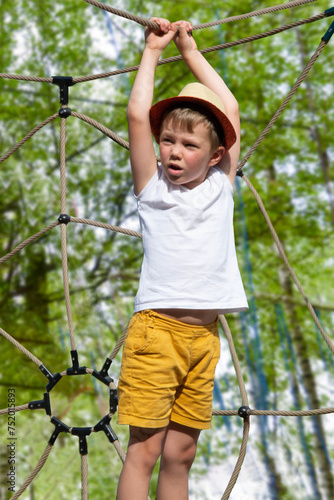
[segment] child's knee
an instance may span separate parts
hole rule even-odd
[[[128,456],[130,456],[139,463],[146,469],[152,469],[161,454],[163,440],[165,433],[165,428],[159,429],[151,429],[135,427],[130,427],[130,436],[128,450]]]
[[[190,441],[182,442],[182,440],[178,443],[166,442],[162,452],[162,463],[167,467],[173,467],[177,469],[183,470],[185,469],[189,470],[192,465],[196,455],[197,443],[194,441]]]

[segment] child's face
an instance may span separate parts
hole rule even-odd
[[[165,121],[162,126],[159,143],[161,164],[164,172],[171,183],[188,187],[189,189],[193,189],[204,181],[210,167],[218,163],[224,152],[223,146],[213,151],[208,129],[205,125],[201,123],[194,127],[193,132],[184,131],[179,129],[171,129],[171,124]]]

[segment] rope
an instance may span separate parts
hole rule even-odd
[[[231,17],[216,21],[193,26],[193,30],[198,30],[222,24],[262,15],[282,10],[299,6],[305,4],[311,3],[317,0],[296,0],[291,2],[255,11],[249,13]],[[149,27],[151,29],[159,29],[159,25],[156,23],[145,18],[134,15],[122,10],[116,9],[104,3],[94,0],[84,0],[85,2],[97,7],[108,12],[133,21],[143,26]]]
[[[16,247],[10,252],[0,259],[0,264],[1,264],[13,256],[21,250],[37,239],[44,234],[58,225],[59,225],[59,221],[56,221],[34,235],[30,237],[24,241]]]
[[[104,134],[109,137],[120,145],[124,148],[128,150],[129,150],[129,143],[116,134],[106,127],[95,120],[85,115],[75,112],[71,111],[71,116],[74,116],[89,124],[93,126]]]
[[[16,347],[22,352],[26,355],[35,363],[39,366],[43,364],[40,360],[24,347],[10,335],[4,330],[0,327],[0,334],[2,335],[8,340]]]
[[[52,447],[49,443],[48,444],[34,471],[32,472],[24,483],[21,487],[11,498],[11,500],[15,500],[21,496],[21,495],[26,489],[37,475],[41,469],[44,465],[51,451]]]
[[[81,456],[81,465],[82,485],[82,500],[88,500],[88,459],[87,454]]]
[[[243,436],[239,456],[236,463],[235,467],[229,482],[225,491],[221,499],[222,500],[228,500],[231,492],[236,482],[238,477],[245,457],[248,439],[250,427],[249,419],[245,419],[243,429]]]
[[[322,40],[317,49],[311,58],[299,77],[285,99],[272,118],[252,147],[243,159],[239,164],[239,170],[243,167],[257,147],[262,141],[265,136],[272,127],[291,99],[298,89],[301,84],[304,80],[320,55],[327,43],[325,40]]]
[[[103,223],[101,222],[85,219],[84,218],[70,217],[70,221],[76,223],[80,223],[102,228],[106,229],[123,234],[124,234],[140,238],[142,237],[141,234],[135,231],[120,227]]]
[[[124,465],[124,463],[126,458],[126,454],[122,448],[120,444],[119,440],[115,440],[113,444],[118,454],[118,455]]]
[[[332,353],[334,354],[334,346],[327,334],[325,332],[315,312],[311,303],[303,289],[295,273],[288,260],[282,245],[261,199],[258,193],[245,174],[243,178],[255,197],[261,212],[263,215],[267,223],[279,252],[290,274],[300,293],[304,299],[313,319],[315,323],[322,335]]]
[[[228,341],[229,347],[234,365],[241,395],[242,403],[243,406],[248,406],[249,404],[244,382],[242,374],[240,365],[236,351],[230,329],[226,319],[224,315],[220,315],[219,318],[221,324]]]
[[[307,416],[324,415],[334,413],[334,407],[327,407],[329,408],[324,408],[309,410],[266,410],[248,409],[247,411],[248,415],[258,415],[275,416],[298,417]],[[238,410],[213,410],[212,414],[215,416],[235,416],[239,415]]]
[[[37,126],[28,134],[20,141],[10,150],[7,153],[0,157],[0,164],[5,160],[21,146],[26,142],[37,132],[46,125],[52,121],[60,115],[57,112],[56,114],[55,114],[48,118],[39,125]]]
[[[113,350],[109,357],[110,360],[112,360],[115,358],[124,342],[128,332],[128,325],[123,331],[122,335]]]
[[[204,54],[219,50],[220,50],[255,41],[263,38],[268,37],[304,24],[314,22],[327,16],[322,12],[321,14],[302,20],[265,32],[240,39],[233,42],[229,42],[215,46],[200,50],[200,53]],[[139,70],[139,65],[94,75],[73,78],[73,84],[81,82],[86,82],[118,75]],[[0,77],[5,78],[9,78],[21,80],[42,81],[52,83],[52,79],[36,77],[20,77],[20,75],[10,74],[4,74],[0,73]],[[198,25],[205,27],[208,25],[220,24],[225,22],[229,22],[238,18],[252,17],[253,13],[237,16],[212,23],[207,23],[207,25]],[[181,55],[163,59],[158,62],[158,66],[182,60],[182,56]],[[114,135],[111,138],[117,142],[120,140],[119,144],[123,145],[123,147],[128,148],[127,143],[122,144],[123,139],[119,138],[116,134],[110,133]],[[86,121],[84,117],[86,115],[81,115],[72,111],[72,115],[77,117]],[[291,2],[287,4],[283,4],[284,8],[291,8]],[[312,2],[317,0],[305,0],[304,3]],[[197,27],[193,27],[193,29],[198,29]],[[146,22],[150,23],[147,19]],[[103,127],[100,123],[99,126]],[[104,6],[106,4],[100,4]]]
[[[282,32],[302,25],[320,20],[326,17],[325,13],[322,13],[315,16],[288,24],[265,32],[240,39],[232,42],[228,42],[211,47],[199,50],[200,54],[204,54],[233,47],[239,45],[256,41]],[[82,77],[73,78],[73,82],[77,83],[80,82],[85,82],[118,75],[130,72],[136,71],[139,69],[139,65],[121,69],[110,72],[93,75]],[[158,62],[158,66],[182,60],[182,55],[162,59]]]
[[[64,292],[68,323],[71,346],[72,351],[76,350],[76,345],[74,335],[71,308],[69,286],[69,284],[67,254],[66,233],[66,224],[61,224],[61,250],[62,260],[63,278]],[[65,156],[66,134],[66,119],[62,117],[61,122],[60,145],[60,169],[61,191],[61,213],[66,213],[66,169]]]
[[[48,83],[52,83],[52,78],[36,77],[31,76],[27,76],[12,74],[0,73],[0,77],[3,78],[8,79],[12,79],[26,81],[31,81]]]
[[[16,412],[21,411],[28,409],[29,409],[29,405],[28,404],[24,404],[26,405],[17,406],[13,408],[8,408],[0,410],[0,415],[4,415],[9,413],[11,411],[12,413],[12,411]]]

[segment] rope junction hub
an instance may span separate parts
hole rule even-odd
[[[50,381],[46,388],[43,399],[32,401],[28,403],[28,409],[33,410],[44,409],[47,415],[51,416],[51,423],[55,424],[55,429],[49,441],[49,445],[53,445],[58,436],[62,431],[79,437],[79,450],[81,455],[87,455],[87,445],[86,436],[88,436],[93,432],[103,431],[111,443],[114,443],[118,438],[110,425],[111,417],[117,410],[118,399],[117,396],[117,389],[113,387],[113,380],[108,374],[108,370],[112,362],[108,357],[102,368],[99,372],[95,370],[89,370],[85,367],[79,365],[77,350],[71,351],[72,366],[62,373],[52,374],[43,364],[39,367],[41,371]],[[90,374],[109,387],[109,414],[105,415],[94,427],[70,427],[60,420],[52,415],[50,397],[49,393],[53,388],[65,374],[70,376],[79,375],[85,375]]]
[[[247,419],[248,421],[249,417],[248,410],[250,410],[251,409],[247,406],[241,406],[238,410],[238,415],[245,420]]]

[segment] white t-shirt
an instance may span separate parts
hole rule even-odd
[[[135,300],[135,312],[146,309],[172,308],[179,309],[216,309],[219,314],[246,310],[248,306],[238,266],[235,248],[233,225],[233,187],[223,171],[216,167],[210,168],[207,177],[203,183],[192,189],[170,183],[159,166],[155,174],[136,198],[143,239],[144,254],[138,291]]]

